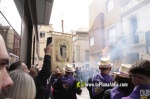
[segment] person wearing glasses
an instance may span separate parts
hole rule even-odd
[[[129,71],[129,74],[131,75],[129,75],[132,80],[133,84],[134,82],[135,87],[132,93],[127,97],[120,98],[123,99],[150,99],[150,61],[148,60],[141,60],[136,62],[135,62],[132,67]]]

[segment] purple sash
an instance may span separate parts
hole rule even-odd
[[[123,99],[150,99],[150,85],[138,85],[140,86],[136,86],[131,94],[127,97],[120,98]]]
[[[108,83],[113,82],[113,78],[109,75],[105,74],[97,74],[97,75],[93,77],[92,81],[95,85],[95,83],[100,83],[100,82],[104,83]],[[101,86],[92,86],[92,92],[93,96],[95,96],[99,94],[100,94],[106,90],[106,88]],[[108,87],[107,86],[107,88],[108,88]]]
[[[67,90],[72,86],[75,79],[73,79],[75,78],[71,75],[67,76],[63,76],[61,79],[63,86],[63,88]]]
[[[114,87],[111,91],[111,94],[110,92],[111,99],[121,99],[123,97],[123,93],[120,91],[118,87]]]

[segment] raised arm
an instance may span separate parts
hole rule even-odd
[[[39,72],[39,76],[41,76],[47,79],[47,78],[51,77],[50,76],[51,71],[50,73],[51,69],[50,71],[51,68],[51,61],[52,47],[53,47],[51,43],[50,45],[47,46],[45,50],[45,54],[43,64],[43,66],[40,73]]]

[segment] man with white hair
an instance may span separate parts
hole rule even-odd
[[[11,79],[6,70],[6,66],[9,65],[9,56],[7,51],[6,48],[4,41],[1,35],[0,36],[0,90],[2,90],[6,89],[12,85],[13,83],[12,79]]]

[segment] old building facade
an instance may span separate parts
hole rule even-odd
[[[76,34],[73,38],[73,45],[72,43],[73,49],[73,63],[75,67],[79,67],[84,66],[89,67],[89,44],[88,31],[83,31],[82,29],[78,29],[80,30],[76,31]]]

